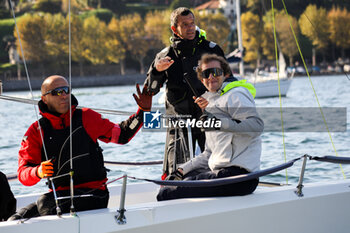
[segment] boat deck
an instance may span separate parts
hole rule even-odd
[[[155,199],[159,186],[149,183],[133,184],[127,185],[126,204],[126,224],[122,225],[118,224],[115,218],[119,205],[121,186],[114,186],[110,187],[111,198],[109,208],[82,212],[78,212],[77,217],[73,217],[68,214],[64,215],[60,218],[56,216],[47,216],[31,219],[23,223],[13,222],[0,223],[0,232],[10,233],[15,232],[33,232],[37,233],[50,231],[50,233],[63,232],[89,232],[93,233],[106,232],[180,232],[214,232],[220,229],[226,232],[285,232],[309,232],[322,233],[347,232],[350,227],[349,215],[350,201],[350,180],[345,180],[325,183],[305,184],[303,191],[304,196],[300,197],[295,194],[295,186],[270,187],[259,187],[253,194],[245,196],[205,198],[191,198],[168,201],[158,202]],[[19,205],[31,200],[30,196],[19,197]]]

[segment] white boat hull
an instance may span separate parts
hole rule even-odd
[[[90,211],[78,212],[78,217],[73,217],[66,215],[60,218],[56,216],[47,216],[31,219],[23,223],[13,222],[6,222],[0,223],[0,232],[13,233],[25,232],[42,233],[54,233],[63,232],[68,233],[83,232],[87,233],[124,232],[191,232],[212,233],[216,231],[227,232],[249,232],[254,233],[258,232],[279,233],[311,232],[320,233],[341,233],[348,232],[350,228],[350,186],[350,180],[312,184],[305,184],[303,191],[304,197],[299,197],[294,192],[295,188],[291,186],[269,188],[260,186],[252,195],[234,197],[196,198],[182,199],[170,201],[156,202],[155,197],[159,187],[150,183],[134,184],[128,185],[127,190],[125,215],[127,223],[120,226],[115,219],[119,203],[119,195],[121,186],[110,187],[111,198],[109,208]],[[18,198],[20,205],[33,200],[34,196],[27,196]]]
[[[277,97],[279,96],[279,92],[278,81],[276,80],[267,80],[269,81],[259,82],[255,83],[254,85],[256,89],[256,97],[254,98],[260,98]],[[292,79],[281,79],[280,82],[280,88],[281,96],[286,96],[292,82]]]

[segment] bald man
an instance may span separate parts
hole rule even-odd
[[[78,101],[71,93],[67,80],[63,76],[55,75],[45,79],[41,88],[41,100],[38,104],[42,118],[31,125],[23,138],[19,152],[19,158],[18,179],[23,185],[30,186],[34,185],[42,179],[53,177],[53,181],[58,197],[69,196],[70,176],[70,158],[73,157],[73,165],[74,195],[81,195],[87,194],[91,196],[74,198],[75,211],[81,211],[107,207],[109,195],[106,185],[107,177],[102,152],[97,140],[109,143],[125,144],[131,140],[143,124],[143,111],[150,111],[152,99],[145,86],[141,93],[137,84],[137,95],[133,95],[139,107],[137,113],[131,116],[127,120],[117,124],[103,118],[99,113],[87,108],[77,109]],[[53,192],[48,192],[40,197],[38,201],[22,209],[9,219],[12,220],[37,216],[57,214]],[[70,199],[59,200],[59,205],[63,213],[70,212]],[[72,114],[72,156],[70,152],[70,105]],[[71,95],[72,104],[68,103]],[[50,189],[54,187],[50,184]]]

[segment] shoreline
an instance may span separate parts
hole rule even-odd
[[[81,77],[72,77],[72,88],[98,87],[111,86],[135,85],[136,83],[143,84],[146,78],[146,74],[128,74],[126,75],[93,76]],[[0,95],[4,92],[8,92],[23,91],[29,90],[29,87],[27,79],[23,79],[19,80],[15,79],[8,80],[0,80]],[[345,73],[320,73],[309,76],[315,78],[325,76],[340,76],[344,75],[350,80],[348,75],[344,72]],[[32,90],[40,90],[43,79],[34,78],[36,79],[31,79]],[[307,77],[306,75],[302,75],[298,74],[293,77],[293,79]]]
[[[72,88],[97,87],[123,85],[132,85],[137,83],[142,84],[146,78],[146,74],[130,74],[128,75],[121,75],[99,76],[77,77],[72,77],[71,81],[72,85]],[[29,90],[29,85],[27,79],[23,79],[19,80],[14,79],[12,80],[2,80],[2,92],[7,92],[22,91]],[[44,79],[30,79],[32,90],[40,90],[42,83]]]

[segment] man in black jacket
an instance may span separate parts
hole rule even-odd
[[[149,70],[145,82],[153,94],[157,94],[165,82],[166,84],[166,112],[167,116],[177,116],[188,117],[198,119],[202,114],[202,110],[194,103],[193,96],[200,96],[206,90],[202,83],[197,79],[195,70],[202,55],[206,53],[212,54],[213,53],[223,57],[225,56],[221,48],[213,42],[206,40],[205,32],[196,26],[194,15],[188,8],[181,7],[172,11],[171,18],[171,29],[173,33],[171,40],[172,44],[158,53]],[[193,149],[188,147],[188,140],[187,129],[177,129],[170,126],[167,130],[167,134],[163,172],[163,178],[175,171],[177,164],[181,164],[189,160],[189,149],[194,150],[197,142],[202,152],[204,150],[205,138],[205,134],[197,128],[191,128]],[[177,162],[174,163],[175,157]]]

